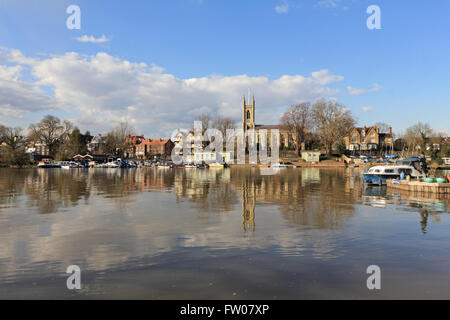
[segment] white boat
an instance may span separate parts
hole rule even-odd
[[[47,161],[42,161],[38,163],[37,167],[40,168],[61,168],[61,165],[59,164]]]
[[[371,168],[365,173],[363,175],[364,177],[363,182],[369,184],[382,185],[386,184],[386,181],[390,179],[398,179],[404,176],[405,178],[408,176],[413,179],[425,179],[427,170],[426,165],[420,159],[414,158],[407,158],[409,159],[397,160],[395,165],[379,166],[375,166]]]
[[[61,162],[60,164],[62,169],[70,169],[79,168],[80,166],[75,162]]]
[[[109,168],[119,168],[120,166],[118,162],[117,161],[114,161],[106,163],[106,167]]]

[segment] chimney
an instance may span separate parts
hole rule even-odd
[[[392,127],[389,127],[389,133],[392,137]]]

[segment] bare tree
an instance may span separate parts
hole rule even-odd
[[[406,129],[405,138],[409,145],[415,148],[415,147],[419,146],[422,151],[426,151],[426,145],[428,140],[433,133],[433,131],[430,126],[430,125],[426,123],[418,122],[418,123]]]
[[[281,118],[281,124],[289,128],[288,129],[294,137],[294,142],[296,150],[296,153],[298,156],[302,143],[305,143],[307,134],[312,127],[312,117],[311,104],[308,102],[303,103],[288,107],[288,108],[283,114]]]
[[[0,147],[2,150],[2,160],[6,163],[10,165],[17,165],[21,166],[27,163],[29,159],[26,153],[26,138],[22,134],[22,129],[17,127],[15,128],[10,127],[0,126]]]
[[[106,138],[106,148],[109,153],[118,156],[122,156],[130,146],[128,137],[134,135],[135,135],[135,129],[131,126],[126,122],[120,122],[114,129],[107,133]]]
[[[375,123],[375,125],[378,129],[379,127],[380,133],[389,133],[389,129],[392,127],[388,124],[383,122],[379,122]]]
[[[56,117],[50,115],[46,115],[39,123],[30,125],[30,129],[31,133],[30,137],[33,141],[37,142],[41,142],[45,144],[49,149],[50,155],[54,157],[60,146],[63,143],[70,133],[72,131],[73,125],[70,121],[66,120],[63,121]]]
[[[354,126],[355,121],[350,112],[346,107],[336,102],[321,100],[312,105],[312,116],[314,120],[315,128],[319,136],[321,141],[325,148],[327,153],[331,154],[333,146],[334,145],[341,142],[348,132],[348,130]]]
[[[230,117],[223,117],[219,115],[212,121],[212,125],[213,127],[221,132],[224,138],[226,135],[226,131],[230,129],[235,129],[236,127],[236,125]]]
[[[196,118],[196,121],[200,121],[202,125],[202,133],[203,135],[206,131],[206,130],[212,127],[214,121],[212,116],[208,113],[204,113],[202,114]],[[193,132],[193,127],[192,130]]]

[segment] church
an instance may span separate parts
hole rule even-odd
[[[255,99],[253,95],[252,102],[248,101],[248,105],[244,95],[243,100],[243,110],[242,127],[244,134],[249,130],[254,129],[257,135],[258,142],[259,140],[259,130],[263,129],[267,130],[267,138],[270,142],[271,132],[273,130],[278,130],[278,144],[281,149],[294,147],[295,137],[289,130],[287,126],[281,125],[266,125],[256,124],[255,119]]]

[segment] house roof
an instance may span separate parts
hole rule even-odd
[[[168,139],[159,139],[151,140],[153,139],[142,140],[141,144],[144,144],[152,146],[159,146],[167,144],[170,140]]]
[[[284,129],[282,130],[288,129],[288,127],[284,125],[257,125],[259,124],[255,125],[255,128],[258,129]]]

